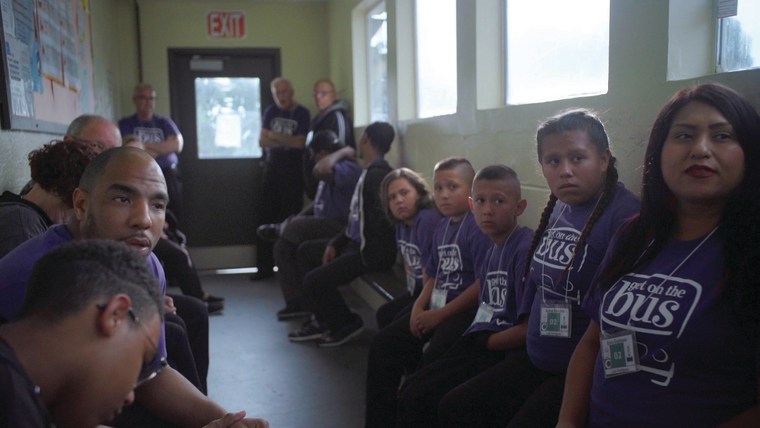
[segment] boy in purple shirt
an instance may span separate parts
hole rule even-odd
[[[443,426],[463,426],[534,427],[553,426],[558,416],[567,364],[589,320],[580,304],[616,230],[625,220],[636,213],[639,205],[636,197],[619,182],[614,158],[609,149],[609,140],[601,120],[591,111],[576,108],[548,119],[538,128],[536,136],[538,159],[551,193],[533,240],[523,276],[527,286],[536,290],[528,322],[526,345],[528,355],[513,353],[504,361],[492,367],[449,393],[446,402],[441,404],[439,417]]]
[[[324,249],[321,265],[309,271],[304,277],[303,286],[307,306],[315,315],[300,328],[288,334],[289,340],[296,342],[315,340],[320,347],[335,347],[343,344],[360,334],[364,328],[363,320],[348,307],[337,287],[348,282],[365,273],[390,269],[396,258],[396,252],[393,228],[383,213],[379,196],[380,182],[392,170],[385,158],[395,136],[395,131],[391,125],[385,122],[374,122],[365,129],[358,146],[360,157],[366,166],[358,181],[351,199],[348,223],[344,230],[335,235]],[[352,149],[346,146],[335,154],[349,155]]]
[[[380,427],[395,426],[397,390],[404,375],[412,372],[420,365],[439,356],[457,340],[471,323],[476,312],[479,286],[475,273],[478,259],[484,255],[493,242],[479,229],[469,208],[469,200],[474,172],[471,163],[463,158],[449,158],[437,163],[434,172],[434,198],[437,206],[444,216],[434,231],[433,240],[434,249],[425,270],[422,292],[415,302],[411,311],[401,316],[377,334],[371,344],[368,358],[366,427]],[[423,355],[423,346],[427,345]]]
[[[493,244],[481,260],[478,276],[480,282],[479,307],[474,320],[463,336],[443,355],[417,371],[405,380],[399,395],[399,417],[398,426],[416,427],[437,426],[437,413],[439,402],[449,390],[500,361],[504,359],[504,352],[524,348],[527,328],[527,320],[535,290],[523,288],[521,278],[533,234],[531,229],[518,225],[518,218],[523,212],[527,204],[521,197],[520,183],[516,174],[511,168],[501,165],[493,165],[480,170],[474,179],[470,207],[481,230],[492,240]]]
[[[311,155],[317,162],[314,173],[320,179],[316,196],[312,205],[313,215],[301,214],[293,216],[278,226],[280,236],[274,244],[274,253],[278,268],[280,285],[286,305],[276,313],[279,321],[307,316],[312,313],[305,306],[302,286],[304,274],[319,265],[320,258],[328,241],[345,227],[349,211],[349,204],[356,184],[362,172],[362,167],[353,158],[345,157],[337,152],[346,147],[332,130],[323,130],[315,133],[308,146]],[[353,151],[352,147],[344,150]]]

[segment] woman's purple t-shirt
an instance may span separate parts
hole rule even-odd
[[[720,295],[723,287],[722,242],[719,229],[712,237],[685,241],[670,240],[652,261],[635,272],[624,275],[607,291],[596,289],[583,305],[600,326],[602,332],[611,333],[622,329],[635,331],[638,344],[639,371],[605,379],[601,352],[595,364],[589,419],[591,426],[713,427],[757,404],[758,352],[737,321],[730,306]]]

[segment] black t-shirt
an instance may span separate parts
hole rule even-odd
[[[40,396],[39,387],[33,383],[21,365],[12,349],[4,340],[0,337],[0,428],[47,428],[54,427],[50,419],[47,409]]]

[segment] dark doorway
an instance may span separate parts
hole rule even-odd
[[[214,252],[216,261],[197,261],[200,267],[243,267],[252,265],[256,217],[260,200],[263,163],[258,142],[262,110],[273,102],[269,88],[271,80],[280,75],[280,49],[200,49],[185,48],[168,50],[172,115],[184,137],[184,148],[180,156],[183,185],[183,212],[182,227],[187,235],[189,246],[201,253]]]

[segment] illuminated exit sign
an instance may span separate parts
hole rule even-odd
[[[216,39],[242,39],[246,37],[246,32],[245,13],[241,11],[209,11],[207,14],[207,34],[209,38]]]

